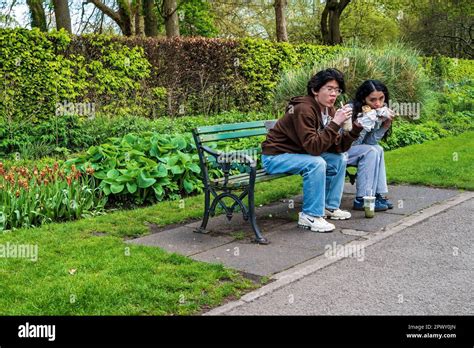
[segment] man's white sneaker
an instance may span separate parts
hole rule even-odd
[[[302,212],[299,213],[298,227],[306,228],[312,230],[310,231],[319,232],[329,232],[334,230],[335,226],[332,224],[327,222],[324,218],[320,217],[314,217],[306,214]]]
[[[351,214],[350,212],[339,209],[335,209],[335,210],[331,212],[330,210],[326,209],[325,208],[325,213],[328,218],[334,220],[345,220],[351,218]]]

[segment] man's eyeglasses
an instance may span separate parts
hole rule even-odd
[[[328,87],[325,86],[325,87],[320,88],[323,89],[323,88],[327,90],[330,94],[334,92],[338,95],[339,95],[343,92],[342,90],[338,88]]]

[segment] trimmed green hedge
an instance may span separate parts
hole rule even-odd
[[[253,39],[231,40],[200,38],[190,38],[169,40],[149,38],[128,38],[100,35],[69,36],[65,31],[43,33],[37,30],[18,29],[0,29],[0,71],[5,78],[1,115],[16,119],[25,117],[33,123],[41,119],[50,119],[58,110],[58,104],[77,103],[93,103],[94,113],[123,114],[135,114],[147,117],[155,117],[167,115],[214,114],[233,109],[248,111],[265,106],[271,97],[271,93],[279,78],[281,71],[310,60],[315,61],[342,50],[337,47],[294,45]]]

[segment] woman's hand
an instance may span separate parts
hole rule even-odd
[[[391,124],[393,119],[395,116],[395,112],[392,110],[388,108],[387,109],[388,113],[387,118],[382,124],[383,127],[387,129],[389,128]]]

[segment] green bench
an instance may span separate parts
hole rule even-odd
[[[257,160],[256,155],[261,152],[261,148],[243,149],[238,151],[220,152],[211,148],[205,144],[266,135],[275,124],[277,120],[268,120],[266,121],[259,121],[198,127],[192,130],[199,157],[205,197],[204,216],[200,227],[194,231],[200,233],[207,233],[206,228],[210,216],[214,216],[217,203],[221,206],[225,213],[228,220],[231,221],[235,208],[240,207],[244,220],[249,221],[255,234],[254,242],[261,244],[266,244],[270,243],[262,234],[257,224],[255,212],[255,183],[272,180],[287,176],[292,174],[282,174],[270,175],[263,169],[257,169]],[[217,179],[211,179],[209,175],[210,166],[218,167],[225,176]],[[243,165],[246,173],[231,175],[231,170],[235,164]],[[227,197],[231,198],[234,202],[229,206],[222,200]],[[355,176],[346,172],[353,185]],[[248,201],[247,205],[243,202],[246,197]],[[241,191],[238,195],[231,191]]]

